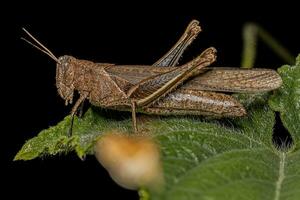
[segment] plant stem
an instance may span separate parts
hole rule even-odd
[[[254,23],[246,23],[243,29],[243,47],[242,60],[241,64],[242,68],[253,68],[256,57],[257,41],[258,36],[267,46],[268,46],[273,50],[275,54],[276,54],[282,59],[289,64],[294,64],[294,60],[295,60],[294,56],[281,44],[273,37],[268,32],[258,25]]]

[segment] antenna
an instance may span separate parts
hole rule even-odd
[[[56,56],[47,48],[33,36],[24,28],[21,29],[34,41],[37,45],[34,44],[28,40],[22,37],[20,38],[23,40],[34,47],[46,54],[58,63],[60,64],[60,62]]]

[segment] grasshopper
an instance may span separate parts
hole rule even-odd
[[[86,99],[93,105],[109,109],[131,111],[134,131],[137,132],[136,113],[141,113],[161,115],[206,115],[220,117],[238,117],[246,115],[246,111],[242,104],[233,97],[223,92],[235,92],[248,93],[263,92],[273,90],[281,86],[282,80],[275,70],[267,69],[247,69],[224,67],[206,67],[213,63],[216,59],[216,52],[215,48],[211,47],[203,51],[199,56],[183,65],[178,66],[178,60],[186,49],[193,41],[201,30],[198,20],[194,20],[189,23],[184,33],[172,48],[161,58],[151,66],[143,65],[118,65],[107,63],[96,63],[86,60],[77,59],[71,56],[66,55],[58,58],[49,50],[27,31],[23,29],[27,34],[37,45],[34,44],[23,38],[21,38],[52,58],[57,63],[56,68],[56,84],[59,95],[65,100],[65,105],[72,104],[75,90],[79,93],[79,98],[75,103],[71,111],[71,118],[70,135],[72,131],[73,119],[79,108]]]

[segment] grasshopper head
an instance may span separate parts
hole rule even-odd
[[[67,106],[68,103],[72,104],[73,97],[74,91],[74,75],[76,60],[74,57],[70,56],[62,56],[58,58],[59,63],[58,61],[56,67],[56,84],[58,91],[59,95],[65,100]]]
[[[23,27],[23,31],[37,44],[35,44],[24,38],[20,38],[23,39],[23,40],[39,50],[47,55],[51,58],[57,63],[56,74],[56,83],[59,95],[65,100],[67,106],[68,103],[72,104],[73,97],[74,91],[74,73],[76,64],[76,60],[74,57],[70,56],[62,56],[58,58],[47,48],[33,36],[25,29]]]

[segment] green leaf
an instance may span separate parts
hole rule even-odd
[[[160,145],[162,165],[164,171],[165,185],[159,193],[146,188],[140,191],[141,199],[207,199],[270,199],[274,200],[291,199],[299,199],[300,193],[300,153],[299,142],[300,138],[299,129],[300,120],[299,115],[299,82],[300,74],[299,70],[300,56],[295,67],[284,66],[278,70],[283,80],[283,85],[269,100],[270,108],[267,102],[269,94],[257,95],[236,95],[246,107],[248,115],[242,118],[232,119],[209,120],[198,117],[152,117],[145,123],[139,124],[141,129],[147,130]],[[28,140],[16,156],[14,160],[28,160],[47,155],[55,155],[75,151],[81,159],[88,154],[93,154],[92,147],[96,140],[105,132],[116,130],[132,131],[130,114],[117,119],[98,109],[92,108],[87,111],[82,119],[75,118],[72,137],[66,137],[70,124],[69,116],[55,126],[41,132],[35,138]],[[275,114],[273,110],[279,111],[284,125],[292,135],[293,145],[291,149],[280,150],[272,143],[273,128],[275,121]]]
[[[89,109],[85,114],[83,118],[79,119],[75,117],[73,126],[72,137],[68,137],[68,133],[70,126],[70,116],[68,116],[62,121],[55,126],[42,131],[38,135],[38,136],[27,141],[22,148],[17,154],[13,160],[30,160],[41,156],[48,155],[54,155],[63,153],[67,153],[71,151],[75,150],[79,158],[83,159],[86,154],[92,154],[91,150],[95,142],[100,134],[101,133],[107,130],[116,129],[128,129],[129,119],[122,121],[116,121],[108,120],[100,115],[99,116],[99,112]]]
[[[278,73],[279,73],[283,80],[283,84],[281,88],[277,90],[273,96],[269,99],[269,104],[273,110],[280,112],[280,116],[284,126],[285,126],[291,135],[295,144],[295,148],[300,149],[299,139],[300,141],[300,54],[296,60],[296,66],[291,66],[285,65],[278,69]]]
[[[161,133],[158,137],[161,144],[163,153],[162,157],[166,182],[165,192],[158,194],[154,194],[155,199],[268,199],[267,196],[274,197],[276,189],[276,182],[278,178],[280,158],[279,154],[272,144],[272,128],[275,121],[273,112],[266,106],[259,106],[250,110],[249,116],[244,119],[232,121],[232,127],[224,127],[224,125],[207,123],[204,122],[184,120],[179,121],[170,119],[165,121],[168,125],[162,127]]]

